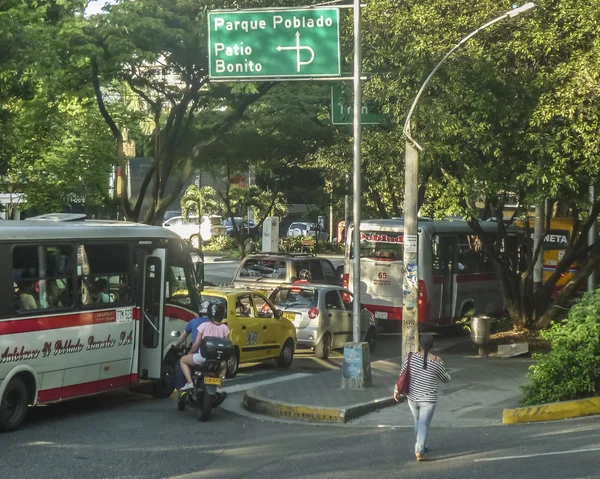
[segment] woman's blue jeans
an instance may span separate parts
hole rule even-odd
[[[423,454],[427,445],[428,430],[436,407],[436,403],[428,402],[413,401],[409,399],[408,403],[415,421],[415,425],[414,429],[416,438],[415,450],[415,454]]]

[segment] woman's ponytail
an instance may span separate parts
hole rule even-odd
[[[427,360],[429,351],[433,348],[434,344],[434,339],[433,335],[428,333],[424,333],[419,336],[419,343],[421,348],[424,352],[423,369],[427,369]]]

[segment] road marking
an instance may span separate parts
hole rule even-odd
[[[233,393],[247,390],[255,388],[260,386],[282,382],[294,379],[298,379],[304,377],[310,376],[313,374],[305,373],[296,373],[291,375],[277,377],[266,380],[257,381],[249,383],[241,384],[228,387],[224,387],[223,390],[229,393]]]
[[[592,452],[596,452],[600,451],[600,447],[595,448],[580,449],[565,451],[561,451],[542,453],[529,454],[525,455],[506,456],[494,458],[489,458],[475,459],[474,462],[487,462],[504,460],[519,459],[529,458],[536,457],[545,456],[560,455],[581,453]]]

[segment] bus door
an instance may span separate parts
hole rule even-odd
[[[441,299],[440,322],[451,324],[455,315],[456,283],[456,262],[457,240],[456,236],[447,236],[439,235],[439,250],[440,264],[442,275],[442,286]]]
[[[161,375],[161,370],[163,359],[163,338],[165,329],[164,318],[165,276],[166,249],[156,249],[145,259],[144,268],[143,292],[140,323],[140,346],[139,375],[140,379],[159,379]]]

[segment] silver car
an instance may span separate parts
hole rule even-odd
[[[283,316],[294,323],[297,333],[297,348],[311,348],[319,359],[325,359],[329,356],[331,349],[343,348],[345,343],[352,340],[352,323],[353,294],[348,290],[339,286],[306,284],[296,284],[290,285],[281,285],[271,293],[270,298],[277,308],[283,311]],[[376,324],[372,313],[363,308],[361,312],[361,340],[368,342],[371,351],[375,350],[376,340]]]

